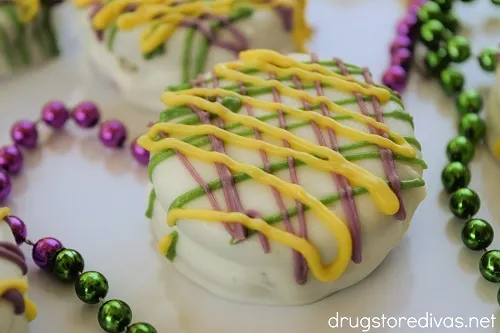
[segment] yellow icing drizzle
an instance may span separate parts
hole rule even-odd
[[[17,13],[20,21],[24,23],[27,23],[33,20],[34,18],[38,13],[40,9],[40,0],[14,0],[14,3],[17,7]]]
[[[239,61],[217,65],[213,71],[221,82],[232,82],[252,87],[273,87],[282,95],[292,99],[316,104],[324,103],[330,113],[349,115],[353,120],[366,126],[370,125],[389,134],[389,139],[347,126],[316,112],[307,112],[295,107],[262,100],[220,88],[196,88],[164,93],[161,100],[170,107],[191,106],[219,117],[226,123],[239,123],[248,128],[253,128],[279,141],[285,141],[290,144],[290,148],[251,138],[240,136],[210,124],[203,124],[194,126],[170,123],[158,123],[151,127],[138,141],[141,146],[154,153],[169,149],[175,150],[188,157],[207,162],[225,164],[233,173],[245,173],[258,182],[276,189],[284,195],[309,207],[336,240],[337,254],[332,263],[324,264],[316,247],[307,240],[273,226],[258,218],[253,218],[241,213],[183,208],[170,209],[167,219],[171,228],[179,220],[187,219],[214,222],[239,223],[250,229],[260,232],[270,239],[294,249],[302,254],[317,279],[326,282],[335,280],[341,276],[349,263],[352,252],[352,240],[346,224],[317,199],[300,186],[286,181],[255,166],[236,161],[224,154],[196,147],[180,140],[188,136],[201,135],[213,135],[227,144],[264,152],[270,155],[285,158],[291,157],[302,162],[315,169],[344,176],[353,185],[366,188],[383,214],[394,215],[399,209],[398,198],[383,179],[344,158],[340,153],[297,136],[291,132],[246,115],[233,112],[220,103],[210,101],[217,97],[233,97],[256,109],[268,112],[282,112],[286,116],[315,122],[322,128],[332,128],[338,136],[346,137],[356,142],[370,142],[405,157],[416,157],[416,151],[403,137],[389,130],[388,126],[360,113],[348,110],[323,96],[313,96],[308,92],[292,88],[277,80],[265,80],[260,77],[240,72],[241,68],[255,68],[261,72],[269,72],[281,77],[296,76],[303,82],[318,82],[348,93],[357,93],[377,97],[381,103],[389,101],[390,93],[385,89],[357,81],[353,78],[336,74],[317,64],[304,64],[273,51],[263,50],[251,50],[240,53]],[[166,236],[159,244],[161,252],[165,254],[173,241]],[[168,137],[157,139],[159,133],[164,133]]]
[[[305,0],[272,0],[268,1],[256,0],[223,0],[203,1],[197,0],[193,1],[161,0],[115,0],[107,2],[100,0],[72,0],[77,7],[84,7],[90,4],[102,2],[104,6],[94,17],[93,24],[96,29],[104,30],[115,20],[118,28],[125,31],[133,29],[140,25],[149,24],[142,34],[140,42],[140,48],[142,52],[147,53],[151,52],[168,40],[177,29],[183,20],[187,18],[197,18],[204,14],[228,15],[239,7],[250,6],[256,9],[270,9],[282,6],[293,8],[293,16],[294,24],[292,34],[297,49],[301,52],[306,52],[305,45],[311,35],[312,31],[305,21]],[[138,6],[133,12],[123,12],[131,4]]]
[[[493,153],[496,158],[500,158],[500,139],[496,141],[493,147]]]
[[[22,294],[26,294],[28,290],[28,284],[26,280],[22,278],[16,279],[9,279],[0,281],[0,296],[10,289],[14,289],[18,290]],[[37,315],[37,309],[35,304],[26,296],[24,297],[25,305],[25,315],[28,320],[31,321],[35,319]],[[11,215],[11,210],[6,207],[0,207],[0,222],[5,220],[4,218]]]
[[[173,239],[172,235],[170,234],[167,235],[161,238],[158,245],[158,249],[161,254],[166,255],[172,243]]]

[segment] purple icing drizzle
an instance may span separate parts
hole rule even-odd
[[[24,255],[20,249],[14,244],[9,242],[0,241],[0,258],[2,258],[10,261],[17,265],[21,270],[24,276],[26,275],[28,270]]]
[[[293,15],[294,11],[293,8],[284,6],[278,6],[274,9],[277,11],[281,18],[284,28],[287,32],[291,32],[293,29]]]
[[[294,270],[294,274],[297,284],[304,284],[307,280],[308,267],[302,255],[293,249]],[[288,215],[287,210],[280,192],[275,187],[271,187],[275,201],[283,217],[283,220],[286,231],[292,234],[295,234]],[[267,154],[261,150],[259,152],[263,161],[265,172],[272,173],[269,160]],[[248,115],[254,117],[255,117],[251,104],[245,103],[244,105]],[[304,225],[300,227],[301,237],[307,238],[307,230]],[[261,140],[261,132],[257,129],[254,128],[254,135],[257,140]],[[246,87],[240,82],[240,88],[243,95],[247,94]],[[303,214],[303,208],[302,210],[302,216]]]
[[[354,263],[360,263],[362,260],[362,242],[360,230],[360,222],[351,186],[348,180],[343,176],[331,173],[332,178],[338,191],[339,191],[344,212],[348,222],[353,244],[352,259]],[[321,146],[325,146],[335,151],[339,150],[335,133],[330,127],[327,131],[330,143],[328,145],[319,127],[316,122],[312,121],[311,125],[319,143]],[[317,96],[323,96],[324,94],[322,86],[320,81],[315,81],[316,92]],[[321,103],[321,114],[324,116],[329,117],[329,112],[327,106],[323,103]],[[294,76],[293,80],[298,89],[303,90],[302,85],[298,77]],[[316,54],[312,53],[311,56],[311,60],[314,64],[319,60]],[[310,104],[304,100],[303,103],[306,110],[311,111]]]
[[[14,312],[16,315],[20,315],[24,313],[25,311],[25,303],[23,295],[16,289],[8,289],[2,296],[2,298],[10,302],[14,307]]]
[[[389,181],[391,187],[398,199],[400,206],[394,217],[399,220],[406,220],[406,212],[402,198],[401,181],[399,176],[397,173],[392,151],[386,148],[379,147],[382,162],[385,174]],[[384,121],[382,111],[378,100],[374,95],[372,98],[372,103],[377,121],[383,123]],[[354,93],[361,111],[365,115],[369,115],[369,113],[365,102],[360,93]],[[387,133],[384,132],[377,129],[371,125],[369,125],[370,133],[379,135],[385,138],[389,138]],[[342,71],[344,75],[350,75],[346,67],[340,59],[336,59],[337,65]],[[369,84],[373,84],[369,71],[369,70],[365,68],[363,74],[365,81]]]

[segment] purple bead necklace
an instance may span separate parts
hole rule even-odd
[[[35,121],[25,120],[16,121],[9,132],[14,144],[0,147],[0,205],[11,193],[12,186],[11,177],[19,174],[23,168],[23,150],[28,151],[38,147],[38,127],[42,122],[54,131],[63,129],[68,120],[72,119],[78,127],[86,129],[94,128],[99,125],[98,138],[105,147],[112,148],[123,148],[127,138],[127,130],[123,123],[117,120],[109,120],[101,122],[101,115],[99,109],[95,103],[88,101],[83,101],[79,103],[71,110],[63,103],[59,101],[51,101],[42,108],[40,119]],[[63,282],[73,281],[69,278],[77,280],[77,294],[83,302],[93,304],[93,300],[102,300],[107,292],[107,281],[99,272],[89,272],[83,273],[83,259],[79,253],[73,250],[65,249],[62,242],[52,237],[46,237],[34,242],[27,238],[27,225],[17,216],[7,216],[4,220],[11,228],[17,245],[27,244],[32,247],[32,258],[35,264],[42,269],[52,273]],[[152,326],[146,323],[137,323],[130,326],[131,310],[125,302],[118,300],[110,300],[101,305],[99,312],[99,324],[107,332],[157,332]],[[61,259],[80,269],[69,276],[53,271],[54,258],[63,256],[67,256]],[[138,145],[136,138],[130,145],[131,154],[138,163],[145,166],[149,161],[149,152]],[[78,292],[78,288],[87,283],[92,283],[91,277],[98,279],[101,284],[106,286],[100,289],[100,295],[93,295],[87,290]],[[109,319],[117,312],[122,314],[123,318],[114,318],[111,324]],[[87,291],[86,298],[80,295]]]

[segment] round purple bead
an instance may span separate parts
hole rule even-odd
[[[116,120],[109,120],[102,123],[100,127],[99,134],[99,138],[102,143],[107,147],[115,148],[122,147],[125,141],[127,136],[127,132],[125,127],[120,121]]]
[[[63,244],[58,240],[50,237],[46,237],[41,239],[37,241],[33,247],[32,252],[32,258],[36,265],[43,269],[48,268],[51,258],[59,249],[63,248]]]
[[[88,101],[83,101],[78,104],[73,110],[71,115],[77,125],[83,128],[91,128],[95,126],[99,123],[100,119],[100,113],[98,108],[96,104],[92,102]]]
[[[398,65],[404,68],[404,69],[408,69],[412,57],[412,53],[410,50],[406,49],[400,49],[395,51],[392,55],[392,65]]]
[[[409,49],[413,46],[413,42],[412,41],[408,36],[404,36],[400,35],[401,36],[397,36],[391,44],[390,49],[391,55],[397,50],[401,48],[405,48]]]
[[[398,65],[392,65],[384,74],[382,79],[382,83],[388,87],[396,91],[401,93],[404,89],[406,85],[407,79],[407,74],[404,68]]]
[[[136,161],[143,165],[148,165],[150,156],[150,152],[142,147],[137,143],[137,139],[136,139],[132,142],[131,147],[131,152]]]
[[[0,202],[7,198],[11,191],[12,187],[11,180],[10,182],[10,177],[4,172],[0,170]]]
[[[413,37],[417,30],[417,25],[418,19],[416,15],[411,13],[409,13],[397,23],[397,25],[396,29],[399,36],[406,36]]]
[[[22,120],[17,122],[12,126],[11,131],[11,137],[16,144],[21,146],[25,148],[31,149],[36,147],[38,139],[38,131],[36,127],[36,123],[28,120]]]
[[[16,174],[20,172],[22,168],[24,159],[21,151],[18,147],[14,146],[5,146],[0,148],[0,170],[2,169],[6,171],[7,173],[12,174]]]
[[[69,118],[70,116],[69,112],[63,102],[57,101],[51,101],[44,106],[42,110],[42,120],[49,126],[55,129],[59,129],[63,127]]]
[[[27,236],[27,228],[25,224],[22,220],[15,216],[8,216],[4,219],[10,227],[12,231],[17,244],[19,245],[21,244],[26,240]]]

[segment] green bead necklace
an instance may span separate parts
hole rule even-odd
[[[479,210],[481,202],[478,193],[467,187],[471,180],[471,174],[467,165],[474,157],[475,147],[484,137],[486,129],[485,121],[478,115],[484,105],[482,95],[475,90],[463,90],[465,82],[465,75],[455,68],[449,67],[450,63],[461,63],[469,59],[472,53],[469,41],[464,36],[455,35],[460,23],[452,12],[453,1],[439,0],[432,0],[422,6],[418,15],[421,26],[419,36],[422,42],[428,49],[425,59],[425,64],[429,75],[438,79],[445,93],[456,98],[456,108],[461,117],[458,126],[459,135],[451,140],[447,145],[446,152],[449,162],[442,171],[441,178],[445,190],[450,194],[449,209],[457,218],[468,220],[463,227],[461,237],[464,245],[472,251],[484,251],[479,263],[479,270],[482,276],[488,281],[500,284],[500,250],[487,250],[494,238],[494,232],[492,227],[487,221],[477,218],[473,218]],[[492,72],[496,70],[498,58],[500,51],[500,47],[489,47],[482,50],[477,57],[480,68],[487,72]],[[500,5],[500,0],[490,0],[493,5]],[[497,296],[500,305],[500,289]],[[461,0],[466,3],[473,0]]]

